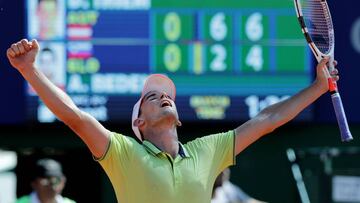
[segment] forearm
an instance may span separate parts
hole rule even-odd
[[[79,110],[68,95],[63,91],[56,86],[40,71],[36,68],[32,67],[31,68],[27,68],[20,72],[22,75],[31,85],[34,88],[38,95],[45,104],[58,118],[64,122],[69,125],[79,119],[80,115],[79,116],[80,111]]]
[[[303,110],[312,103],[323,94],[329,90],[328,81],[330,73],[328,72],[326,64],[327,64],[329,58],[325,58],[317,65],[317,77],[315,82],[295,95],[286,100],[280,102],[270,106],[261,111],[258,115],[235,129],[236,139],[236,153],[239,153],[249,145],[258,139],[262,136],[271,132],[275,129],[286,123],[292,119],[296,116]],[[339,79],[337,75],[337,71],[335,71],[331,77],[336,81]]]
[[[260,114],[265,114],[270,120],[273,129],[274,129],[284,124],[292,119],[296,116],[303,110],[312,103],[323,94],[326,92],[321,86],[322,85],[315,82],[314,83],[288,99],[275,104],[263,110]]]

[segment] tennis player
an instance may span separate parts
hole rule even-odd
[[[132,127],[138,140],[107,130],[95,119],[87,113],[80,110],[72,101],[68,95],[49,81],[44,74],[34,67],[34,62],[39,50],[39,46],[36,40],[28,41],[24,39],[14,44],[7,50],[7,55],[10,62],[34,88],[39,96],[51,111],[83,140],[94,156],[104,169],[111,181],[115,191],[118,202],[137,203],[141,202],[154,203],[210,203],[212,190],[217,175],[227,167],[235,163],[235,156],[261,137],[269,133],[292,119],[300,112],[328,90],[327,70],[326,65],[328,58],[323,59],[317,66],[317,78],[311,85],[288,99],[267,107],[255,117],[236,128],[227,132],[209,135],[195,140],[183,145],[178,140],[177,127],[181,125],[175,103],[176,92],[175,85],[168,77],[158,74],[150,75],[146,81],[138,102],[134,105],[132,119]],[[337,70],[331,75],[338,81]]]

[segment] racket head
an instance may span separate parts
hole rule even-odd
[[[335,42],[333,23],[332,24],[331,14],[326,0],[294,0],[297,16],[303,32],[307,41],[317,60],[319,61],[325,56],[329,56],[333,58]]]

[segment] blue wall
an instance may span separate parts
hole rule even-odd
[[[8,1],[2,0],[0,3],[0,26],[1,24],[0,33],[0,81],[0,124],[11,124],[23,122],[25,117],[25,108],[24,83],[22,78],[15,69],[12,68],[6,57],[6,50],[12,43],[21,39],[24,34],[24,6],[23,1]]]

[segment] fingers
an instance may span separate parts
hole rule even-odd
[[[16,45],[18,48],[20,52],[20,54],[24,54],[25,53],[25,49],[22,43],[21,42],[17,42],[19,43],[16,43]]]
[[[330,74],[333,75],[337,75],[339,73],[338,70],[339,69],[334,68],[331,72]]]
[[[333,79],[333,80],[338,81],[339,79],[339,75],[338,77],[339,72],[337,68],[333,68],[333,70],[331,70],[330,74]],[[335,59],[333,62],[334,67],[336,67],[338,63]]]
[[[337,66],[338,63],[335,59],[333,62],[334,67]]]
[[[16,43],[15,43],[13,44],[12,44],[10,48],[14,51],[15,55],[19,55],[20,53],[20,51]]]
[[[10,57],[14,58],[16,55],[16,54],[13,50],[12,48],[8,48],[7,51],[7,56]]]
[[[16,43],[12,44],[8,50],[7,51],[7,55],[11,57],[14,57],[22,55],[32,50],[32,43],[28,42],[28,40],[26,39],[22,39],[22,40]],[[36,42],[37,46],[35,47],[38,47],[38,45]]]
[[[39,45],[36,39],[32,39],[34,40],[30,40],[32,41],[30,42],[32,46],[32,48],[36,49],[37,51],[39,49]]]
[[[330,57],[324,57],[319,63],[319,65],[323,65],[327,64],[330,60]],[[333,65],[336,66],[338,65],[338,62],[335,60],[333,60]]]
[[[328,70],[327,65],[327,64],[330,59],[329,57],[325,57],[318,63],[317,67],[317,71],[321,71],[322,73],[326,78],[330,78],[331,76]],[[320,74],[320,72],[317,73]]]
[[[333,76],[332,75],[332,80],[337,81],[339,80],[339,76],[337,75]]]
[[[319,62],[318,67],[324,68],[329,66],[326,65],[328,65],[330,61],[330,57],[325,57]],[[330,76],[336,75],[338,74],[338,70],[335,68],[334,68],[333,68],[329,74],[332,75]],[[336,60],[333,60],[333,63],[334,67],[335,67],[339,64],[338,63]]]
[[[26,51],[30,51],[31,50],[31,46],[27,39],[23,39],[20,41]]]
[[[327,62],[328,63],[330,59],[330,57],[324,57],[319,63],[318,65],[322,67],[326,66]]]
[[[339,80],[338,69],[334,68],[331,72],[330,74],[333,80],[338,81]]]

